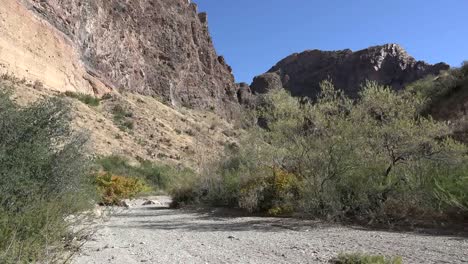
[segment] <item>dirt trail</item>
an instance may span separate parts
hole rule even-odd
[[[133,201],[130,208],[115,214],[106,222],[98,226],[98,230],[93,239],[86,244],[72,263],[77,264],[92,264],[115,263],[121,264],[144,263],[304,263],[327,263],[329,259],[342,252],[363,252],[375,254],[398,255],[403,257],[404,263],[468,263],[468,237],[432,236],[420,234],[371,231],[355,228],[326,225],[311,221],[273,218],[245,217],[221,217],[214,213],[203,213],[181,210],[167,209],[168,197],[158,197],[159,205],[142,206],[143,200]]]

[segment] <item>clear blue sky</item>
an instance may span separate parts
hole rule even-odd
[[[293,0],[194,0],[199,6],[199,10],[208,12],[209,25],[218,54],[223,55],[232,67],[236,80],[250,83],[253,77],[266,71],[278,61],[291,53],[311,49],[335,50],[348,48],[358,50],[369,46],[390,43],[399,43],[416,59],[434,63],[442,61],[458,67],[461,62],[468,59],[468,0]]]

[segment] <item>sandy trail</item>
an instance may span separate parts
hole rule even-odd
[[[130,209],[117,212],[107,221],[97,226],[98,230],[91,241],[87,242],[72,263],[77,264],[94,264],[112,263],[121,264],[144,263],[304,263],[326,263],[333,257],[342,252],[363,252],[375,254],[398,255],[403,257],[404,263],[468,263],[468,237],[432,236],[420,234],[373,231],[347,227],[326,225],[311,221],[288,219],[249,217],[221,217],[214,213],[201,213],[190,211],[169,209],[166,205],[170,200],[166,197],[157,197],[161,205],[142,206],[143,200],[134,200]]]

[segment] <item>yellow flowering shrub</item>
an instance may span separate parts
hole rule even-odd
[[[119,205],[123,199],[128,199],[133,198],[138,194],[146,192],[150,190],[150,188],[143,180],[136,178],[113,175],[109,173],[99,173],[96,177],[95,181],[98,189],[101,195],[101,203],[107,205]]]

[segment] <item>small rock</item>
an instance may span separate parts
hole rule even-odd
[[[155,205],[156,203],[155,202],[150,200],[146,200],[142,205],[142,206]]]
[[[121,202],[120,205],[121,206],[126,208],[127,209],[131,208],[130,207],[130,206],[129,202],[124,200],[124,201]]]

